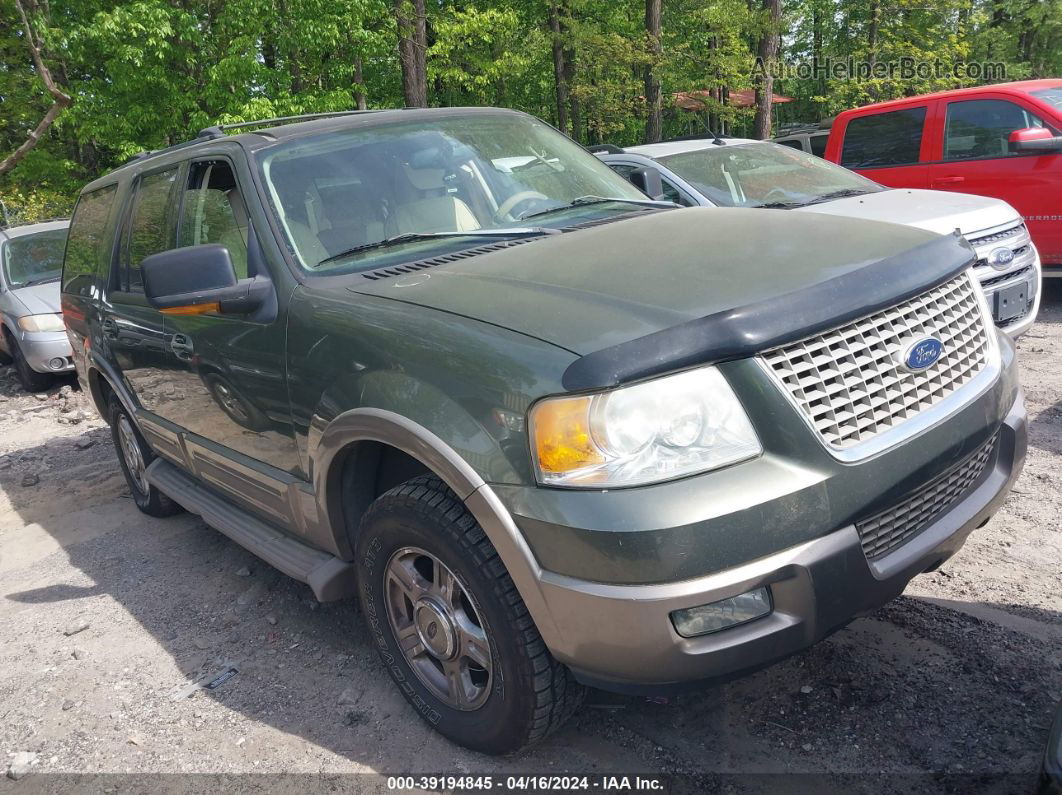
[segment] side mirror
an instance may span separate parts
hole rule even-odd
[[[1049,153],[1062,151],[1062,137],[1055,137],[1049,129],[1037,127],[1014,130],[1008,135],[1008,147],[1010,152],[1017,153]]]
[[[628,180],[651,199],[656,200],[664,200],[664,191],[660,172],[655,167],[644,167],[636,169],[629,174]]]
[[[211,313],[248,314],[262,305],[270,293],[271,283],[259,277],[237,280],[228,249],[222,245],[208,244],[168,250],[145,258],[141,263],[146,295],[150,304],[165,314],[180,315],[193,315]]]

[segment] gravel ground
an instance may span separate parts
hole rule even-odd
[[[564,731],[526,753],[496,760],[457,748],[427,728],[406,705],[380,667],[352,603],[318,605],[307,587],[281,576],[190,514],[160,521],[141,515],[127,495],[107,429],[82,394],[63,384],[40,397],[21,394],[9,367],[0,371],[0,763],[21,781],[2,780],[0,788],[58,790],[70,780],[53,774],[104,776],[80,781],[104,792],[124,789],[110,774],[261,773],[259,778],[197,779],[204,789],[239,789],[268,783],[303,790],[310,780],[276,778],[281,774],[316,773],[315,789],[384,787],[377,779],[343,777],[352,773],[498,773],[675,774],[674,791],[766,792],[782,784],[777,774],[808,774],[784,781],[787,791],[1031,791],[1053,706],[1062,696],[1062,533],[1059,528],[1062,474],[1062,284],[1049,284],[1040,323],[1022,340],[1020,356],[1032,425],[1026,471],[1002,511],[938,572],[915,579],[904,596],[800,655],[735,682],[665,701],[596,695]],[[215,689],[189,692],[186,684],[231,668],[239,673]]]

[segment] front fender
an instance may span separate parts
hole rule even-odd
[[[540,584],[542,571],[529,546],[502,503],[481,476],[456,449],[430,430],[409,418],[389,410],[368,407],[349,410],[337,416],[318,436],[314,456],[314,487],[320,504],[324,506],[327,515],[336,517],[342,514],[342,479],[337,459],[350,445],[360,442],[376,442],[391,446],[418,460],[447,484],[465,504],[494,546],[542,635],[547,638],[556,637],[555,623],[543,597]],[[332,528],[340,527],[343,523],[332,521]]]

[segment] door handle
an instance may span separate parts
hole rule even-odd
[[[178,358],[185,359],[190,358],[194,350],[194,346],[191,338],[184,334],[175,334],[171,337],[170,344],[171,350],[176,354]]]
[[[107,317],[102,320],[101,327],[103,336],[109,339],[117,339],[118,335],[118,329],[117,324],[114,319],[110,317]]]
[[[962,176],[947,176],[931,179],[931,185],[937,185],[958,184],[964,182],[965,178]]]

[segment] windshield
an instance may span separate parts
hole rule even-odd
[[[1036,97],[1057,109],[1062,110],[1062,86],[1042,89],[1029,92],[1032,96]]]
[[[832,198],[882,190],[881,186],[842,167],[795,149],[768,142],[751,144],[732,144],[660,157],[659,161],[688,182],[717,205],[734,207],[801,206]]]
[[[58,280],[61,275],[67,232],[66,228],[21,235],[8,240],[3,248],[3,259],[4,279],[10,289],[14,289],[44,282]]]
[[[550,127],[530,117],[516,114],[467,113],[457,116],[369,125],[284,142],[259,155],[262,172],[277,214],[300,264],[308,270],[332,274],[367,269],[505,239],[510,229],[513,237],[542,233],[591,218],[647,210],[654,204],[592,155]]]

